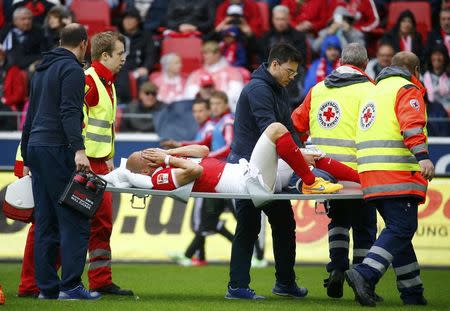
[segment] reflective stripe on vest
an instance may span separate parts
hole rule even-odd
[[[423,128],[416,128],[405,131],[402,135],[395,111],[395,106],[397,94],[402,87],[412,83],[401,77],[391,77],[382,80],[368,93],[364,102],[360,105],[357,130],[356,131],[356,144],[357,152],[358,172],[372,171],[377,170],[400,171],[421,171],[414,154],[412,153],[423,152],[427,146],[421,145],[413,148],[412,152],[407,148],[403,142],[404,138],[423,132]]]
[[[83,135],[85,139],[86,154],[88,157],[99,158],[105,157],[110,158],[114,156],[114,124],[116,112],[116,105],[117,103],[114,85],[112,85],[113,95],[113,104],[109,95],[109,94],[93,67],[91,67],[85,71],[85,74],[91,76],[94,80],[97,91],[98,91],[99,101],[97,105],[90,107],[84,106],[84,122],[85,126],[83,130]]]
[[[421,185],[416,183],[401,183],[399,184],[389,184],[379,185],[367,187],[363,189],[363,195],[367,195],[374,194],[382,192],[386,193],[387,192],[391,192],[396,193],[404,191],[418,191],[425,192],[427,191],[427,187],[425,185]]]
[[[311,106],[309,118],[310,122],[309,126],[310,130],[311,142],[326,153],[328,157],[338,160],[355,169],[357,165],[355,139],[356,132],[355,128],[357,121],[359,104],[361,100],[361,94],[366,93],[375,86],[370,82],[359,83],[339,88],[327,88],[323,81],[312,88],[311,97]]]
[[[23,158],[21,154],[21,144],[19,143],[16,153],[16,156],[15,161],[23,161]]]

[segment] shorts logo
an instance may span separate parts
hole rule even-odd
[[[166,173],[162,173],[164,174],[159,174],[157,177],[157,183],[158,185],[162,184],[166,184],[169,183],[169,175]]]
[[[338,123],[340,119],[341,115],[341,110],[337,102],[331,101],[327,101],[323,103],[322,103],[318,111],[317,117],[319,124],[322,128],[329,129],[334,128]]]
[[[368,102],[362,109],[360,114],[359,125],[360,129],[362,130],[366,130],[370,128],[373,124],[375,120],[376,115],[376,111],[375,104],[371,102]]]
[[[420,103],[415,99],[411,99],[409,103],[411,107],[415,109],[417,111],[421,110],[420,109]]]

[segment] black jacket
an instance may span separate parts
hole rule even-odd
[[[125,36],[126,44],[125,48],[128,54],[125,62],[124,69],[129,70],[134,70],[140,67],[144,67],[151,71],[156,61],[156,51],[152,36],[150,33],[144,31],[139,29],[139,30],[132,34],[130,34],[123,32],[121,33]]]
[[[45,38],[41,27],[35,26],[29,31],[24,34],[24,38],[22,43],[20,43],[12,25],[8,25],[2,29],[0,33],[0,42],[4,42],[7,37],[11,35],[12,44],[12,48],[7,51],[8,58],[22,69],[27,70],[29,65],[42,58],[41,53],[46,51],[48,49],[47,42]]]
[[[418,56],[421,61],[423,61],[423,47],[422,38],[421,34],[417,32],[416,21],[414,15],[408,9],[400,14],[397,20],[396,24],[392,30],[384,34],[380,42],[391,44],[396,52],[400,52],[400,37],[399,33],[400,25],[401,21],[405,18],[409,18],[412,20],[414,31],[412,38],[412,52]]]
[[[263,64],[253,73],[251,81],[246,85],[242,91],[238,101],[235,114],[234,131],[234,138],[231,147],[233,154],[249,160],[257,141],[263,132],[271,123],[278,122],[284,124],[291,133],[295,133],[291,119],[291,113],[288,95],[286,89],[281,86],[269,72],[267,69],[267,64]]]
[[[191,24],[197,27],[199,31],[205,34],[206,33],[212,30],[214,24],[215,12],[214,6],[207,0],[198,0],[194,1],[190,0],[170,0],[167,17],[167,25],[169,29],[178,31],[178,27],[183,23]]]
[[[37,67],[36,72],[33,77],[30,88],[30,102],[22,135],[21,150],[25,165],[27,162],[27,146],[62,146],[67,145],[74,151],[84,149],[84,144],[82,135],[83,107],[85,76],[81,65],[78,61],[73,53],[63,48],[57,48],[44,54],[43,63]]]
[[[270,49],[275,45],[279,43],[288,43],[292,45],[298,49],[302,54],[304,58],[306,58],[307,52],[307,48],[305,34],[294,29],[295,28],[289,27],[285,32],[278,32],[272,27],[268,32],[264,34],[260,40],[259,49],[259,55],[262,62],[267,61]]]

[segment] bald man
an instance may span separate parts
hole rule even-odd
[[[284,125],[275,122],[269,125],[263,133],[257,143],[249,161],[241,161],[235,164],[231,164],[211,157],[206,158],[209,152],[208,147],[197,145],[184,146],[178,148],[165,150],[157,149],[148,149],[132,153],[126,162],[128,171],[124,177],[135,187],[159,190],[173,190],[194,181],[193,192],[241,193],[247,193],[245,181],[248,175],[259,175],[259,180],[263,188],[269,193],[280,192],[289,182],[294,171],[301,178],[305,176],[299,167],[298,161],[299,157],[309,158],[308,163],[314,163],[315,156],[299,153],[300,149],[296,145],[290,133]],[[356,171],[332,159],[324,158],[326,161],[315,162],[317,167],[327,171],[339,179],[359,182]],[[335,193],[343,188],[341,184],[334,184],[313,175],[315,182],[311,185],[303,184],[300,191],[305,194]],[[184,157],[204,158],[196,162]],[[341,167],[341,172],[335,169]]]
[[[423,286],[420,276],[420,272],[413,246],[411,242],[417,228],[418,205],[425,201],[428,181],[434,176],[434,167],[429,158],[426,127],[426,107],[423,99],[424,87],[418,80],[420,65],[418,57],[411,52],[399,52],[392,58],[392,65],[382,70],[377,78],[376,87],[368,93],[366,98],[360,105],[356,138],[358,170],[364,197],[368,204],[375,206],[384,220],[386,226],[361,264],[347,271],[346,278],[349,284],[353,289],[358,302],[362,305],[375,306],[376,303],[373,298],[373,288],[381,278],[391,263],[397,278],[397,286],[403,303],[407,305],[426,305],[427,302],[423,295]]]

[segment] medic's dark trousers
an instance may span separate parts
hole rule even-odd
[[[35,206],[35,262],[36,280],[41,293],[49,297],[56,297],[60,290],[72,289],[81,283],[81,279],[86,259],[90,227],[88,218],[68,207],[58,204],[59,199],[75,170],[74,153],[66,146],[28,146],[28,162],[32,176],[32,183]],[[56,261],[60,250],[62,270],[60,281],[58,277],[56,268]]]
[[[332,200],[330,203],[330,209],[328,215],[331,219],[328,228],[329,252],[330,261],[327,266],[327,271],[330,272],[334,270],[344,271],[349,269],[349,246],[350,238],[349,234],[350,228],[352,229],[353,245],[353,265],[361,263],[364,258],[375,241],[376,237],[376,210],[374,206],[365,204],[363,200]]]
[[[383,275],[391,263],[394,269],[397,279],[397,287],[401,295],[401,299],[405,301],[409,300],[413,297],[421,296],[423,292],[423,285],[421,280],[419,267],[412,243],[412,239],[416,231],[418,223],[418,205],[417,200],[412,198],[382,199],[370,201],[370,204],[376,207],[378,211],[383,218],[386,225],[378,238],[361,264],[355,268],[371,285],[375,285]]]

